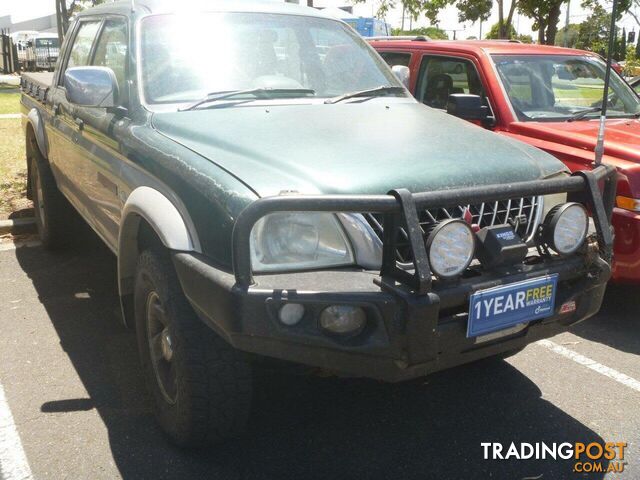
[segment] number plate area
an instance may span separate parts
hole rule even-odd
[[[558,275],[554,274],[529,280],[478,291],[471,295],[470,299],[467,332],[467,337],[475,337],[507,328],[517,324],[551,316],[554,312]]]

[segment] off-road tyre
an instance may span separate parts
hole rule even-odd
[[[183,293],[167,251],[160,248],[152,248],[144,251],[139,257],[136,270],[134,298],[137,339],[141,361],[147,385],[153,399],[157,418],[162,429],[173,443],[181,447],[194,448],[212,445],[241,434],[248,420],[251,402],[252,386],[250,365],[242,354],[217,335],[198,318]],[[150,342],[150,337],[156,338],[160,327],[169,334],[170,361],[167,361],[166,351],[161,348],[162,356],[157,362],[152,359],[152,349],[158,355],[158,341]],[[160,378],[171,378],[171,367],[175,373],[175,380],[163,383]],[[162,313],[148,315],[159,304]],[[170,372],[161,376],[159,371]]]

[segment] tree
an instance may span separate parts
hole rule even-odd
[[[620,13],[629,14],[633,18],[638,25],[640,25],[640,16],[636,13],[635,9],[640,7],[640,0],[624,0],[622,7],[617,7],[623,11]]]
[[[493,0],[380,0],[379,4],[378,15],[384,17],[389,10],[398,6],[402,6],[405,12],[417,20],[423,14],[434,24],[438,23],[438,14],[446,7],[453,5],[457,8],[459,21],[466,22],[487,21],[490,16],[494,4]],[[507,0],[494,0],[498,7],[499,24],[499,30],[502,35],[500,38],[507,38],[507,33],[512,23],[518,0],[511,0],[505,17],[505,13]],[[367,0],[352,0],[356,3],[362,3]]]
[[[624,75],[632,77],[637,75],[640,67],[640,62],[636,54],[636,46],[632,45],[628,45],[626,53],[624,70],[623,71]]]
[[[424,14],[432,23],[437,24],[438,20],[438,15],[444,8],[452,5],[457,8],[459,21],[466,22],[487,21],[493,8],[497,6],[498,16],[497,38],[502,39],[510,38],[510,33],[513,26],[513,20],[516,10],[533,19],[539,27],[539,40],[543,43],[553,44],[557,30],[561,4],[568,0],[408,0],[380,0],[379,7],[379,13],[382,17],[392,8],[400,5],[415,19]],[[357,3],[367,0],[352,0]]]
[[[523,43],[528,44],[533,44],[533,39],[531,35],[525,34],[518,34],[516,37],[516,39]]]
[[[56,13],[56,17],[58,29],[58,35],[61,41],[68,29],[70,21],[74,14],[86,8],[103,3],[106,0],[55,0]]]
[[[640,26],[640,17],[632,10],[636,7],[640,7],[640,0],[617,0],[617,16],[616,21],[620,21],[623,15],[630,15]],[[601,10],[611,10],[613,0],[582,0],[581,7],[586,10],[592,10],[593,14],[591,15],[598,15]],[[610,16],[609,18],[609,22],[606,26],[607,32],[610,27]],[[606,4],[607,8],[603,8],[603,3]],[[617,48],[614,53],[618,52]]]
[[[445,31],[437,27],[432,26],[428,27],[424,27],[408,30],[396,29],[397,28],[392,29],[392,36],[426,36],[432,39],[442,39],[447,40],[448,36]]]
[[[627,55],[627,37],[626,30],[623,26],[622,34],[622,38],[620,40],[620,44],[618,56],[618,61],[625,60]]]
[[[452,5],[457,8],[459,21],[466,22],[487,21],[494,6],[498,9],[497,38],[504,39],[509,38],[513,23],[514,14],[517,10],[526,16],[534,20],[534,29],[538,29],[538,38],[539,42],[553,45],[558,31],[558,25],[562,5],[569,0],[379,0],[379,16],[385,16],[389,9],[401,6],[412,18],[417,19],[423,14],[434,24],[438,23],[438,14],[445,8]],[[629,10],[633,3],[640,6],[640,0],[618,0],[620,13],[633,13]],[[600,1],[611,3],[612,0],[582,0],[582,6],[588,10],[595,10],[596,5],[602,8]],[[367,0],[351,0],[355,3],[365,2]],[[640,17],[637,18],[640,26]]]
[[[595,4],[591,15],[579,25],[579,29],[578,38],[576,44],[576,48],[590,50],[600,54],[606,54],[608,33],[610,27],[611,15],[599,4]]]
[[[498,23],[494,23],[484,37],[487,39],[512,39],[516,37],[517,33],[514,27],[511,25],[506,35],[503,38],[500,33],[500,27]]]
[[[508,38],[507,34],[513,26],[512,23],[514,14],[519,0],[511,0],[511,2],[506,19],[504,17],[504,0],[495,0],[498,5],[498,30],[499,38],[503,39]]]
[[[538,43],[543,44],[554,45],[556,36],[558,29],[558,23],[560,16],[562,4],[567,0],[519,0],[518,5],[518,11],[524,15],[534,20],[532,29],[538,31]]]
[[[518,40],[524,43],[533,43],[533,38],[529,35],[518,35],[514,27],[511,24],[511,27],[507,33],[506,39],[511,39]],[[490,29],[487,33],[485,37],[487,39],[501,39],[499,31],[499,26],[497,22]]]
[[[569,24],[567,28],[563,28],[559,30],[556,36],[555,45],[558,46],[565,46],[565,45],[569,48],[577,48],[576,44],[578,40],[580,25],[578,24]],[[566,37],[566,43],[564,42]]]

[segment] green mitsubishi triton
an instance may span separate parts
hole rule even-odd
[[[270,359],[340,374],[396,382],[491,356],[506,356],[535,341],[561,332],[598,312],[610,271],[612,244],[610,219],[615,191],[615,170],[607,166],[572,174],[551,155],[417,103],[403,85],[403,67],[393,70],[346,24],[308,7],[273,1],[182,2],[137,0],[104,4],[77,14],[67,34],[54,72],[23,75],[22,109],[29,174],[29,194],[34,201],[38,229],[45,247],[60,248],[67,245],[74,217],[82,217],[115,254],[123,320],[136,332],[140,357],[161,427],[177,445],[192,446],[221,441],[242,431],[251,410],[252,364]],[[470,100],[457,93],[448,100],[462,108]]]

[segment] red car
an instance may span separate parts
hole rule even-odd
[[[594,159],[606,65],[598,55],[586,51],[499,41],[449,41],[376,39],[370,43],[391,66],[404,66],[393,69],[400,74],[408,74],[407,85],[416,98],[431,107],[444,110],[502,134],[520,140],[549,152],[561,160],[573,171],[591,167]],[[613,279],[619,282],[640,282],[640,119],[640,98],[617,73],[612,73],[606,127],[604,162],[615,165],[619,173],[618,191],[613,219],[616,234]]]

